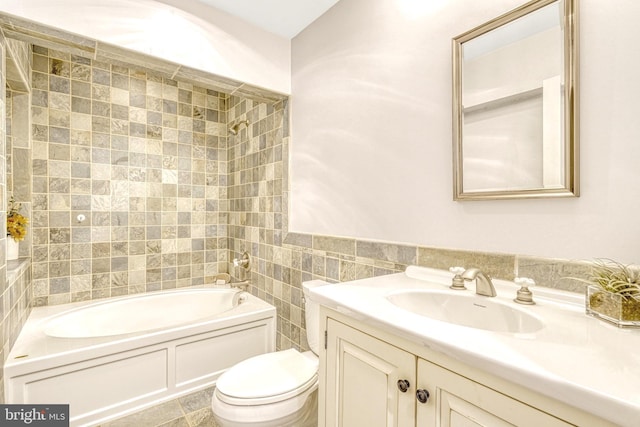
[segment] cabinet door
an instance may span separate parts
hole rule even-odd
[[[430,397],[427,403],[417,403],[417,426],[456,427],[499,427],[508,426],[531,427],[566,427],[572,425],[530,406],[422,359],[418,359],[418,388],[423,388],[429,391]]]
[[[326,380],[326,400],[325,405],[326,427],[407,427],[415,425],[415,384],[416,356],[329,318],[327,323]],[[398,380],[406,380],[408,384],[407,390],[403,393],[398,386]]]

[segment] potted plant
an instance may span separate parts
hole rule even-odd
[[[16,202],[12,195],[9,201],[6,226],[7,226],[7,260],[13,260],[18,258],[19,246],[19,241],[24,240],[27,232],[26,228],[29,222],[28,218],[19,213],[22,204]]]
[[[619,327],[640,327],[640,268],[624,265],[616,261],[605,259],[598,259],[593,262],[590,275],[588,280],[578,279],[588,284],[586,291],[586,313],[613,323]]]

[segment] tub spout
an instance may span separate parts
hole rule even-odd
[[[249,280],[243,280],[245,281],[233,282],[229,283],[230,286],[236,288],[237,288],[243,291],[247,291],[247,290],[251,283]]]

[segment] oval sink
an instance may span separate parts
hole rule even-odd
[[[387,295],[387,300],[399,308],[433,319],[468,327],[498,332],[521,333],[533,333],[543,328],[543,322],[536,317],[522,310],[505,304],[492,298],[470,294],[460,294],[453,291],[421,290],[406,290]]]

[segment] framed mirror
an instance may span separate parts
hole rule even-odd
[[[467,32],[453,39],[454,200],[474,200],[516,198],[578,196],[578,63],[577,0],[535,0]]]

